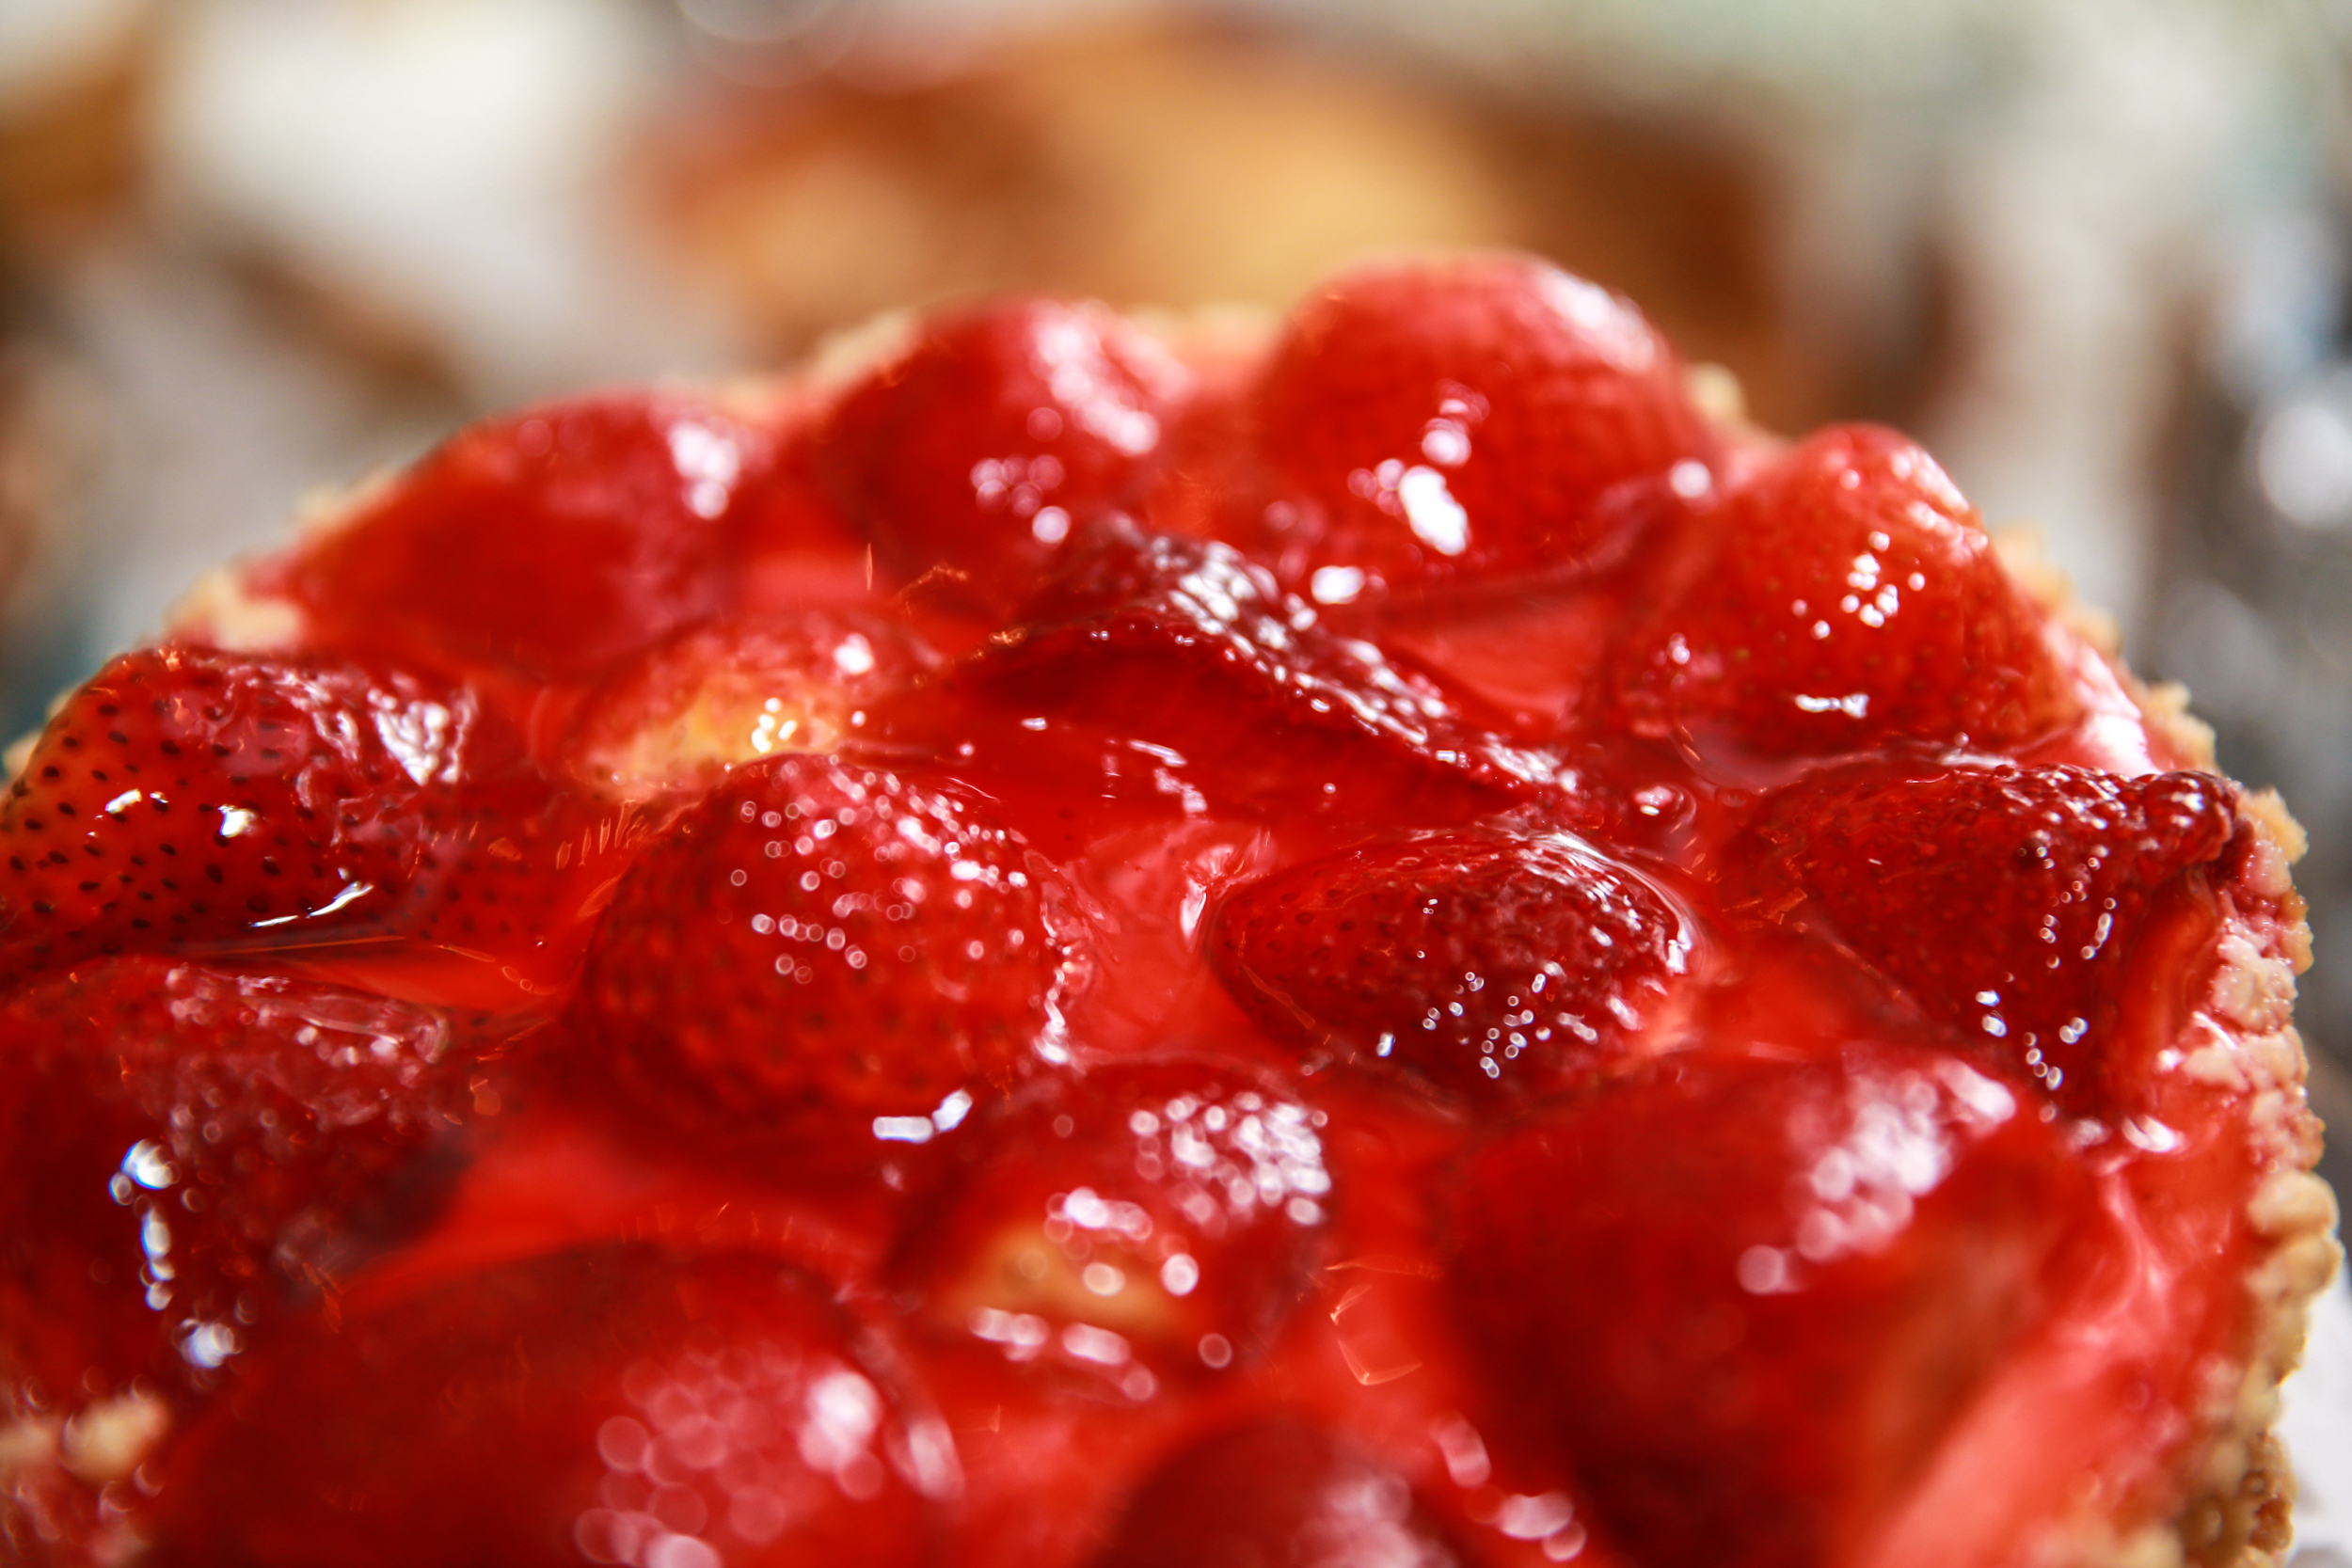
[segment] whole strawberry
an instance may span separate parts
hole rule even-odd
[[[2222,780],[2183,771],[2130,778],[2075,767],[1957,767],[1915,772],[1876,764],[1825,774],[1778,796],[1756,823],[1753,842],[1764,851],[1756,906],[1773,918],[1817,920],[1849,948],[1905,988],[1926,1012],[2017,1062],[2074,1104],[2097,1104],[2126,1065],[2112,1059],[2112,1027],[2126,963],[2168,890],[2194,901],[2204,898],[2204,874],[2226,851],[2236,827],[2234,793]]]
[[[1480,830],[1380,841],[1295,866],[1241,889],[1220,908],[1211,937],[1211,958],[1234,998],[1279,1037],[1340,1052],[1368,1065],[1396,1068],[1449,1089],[1490,1101],[1560,1089],[1618,1056],[1687,966],[1692,936],[1675,910],[1650,884],[1566,834],[1521,835]]]
[[[1570,573],[1613,558],[1637,526],[1636,491],[1664,485],[1677,463],[1708,459],[1714,440],[1686,396],[1681,367],[1669,345],[1626,299],[1529,256],[1493,255],[1372,265],[1340,277],[1295,309],[1257,388],[1255,412],[1264,457],[1296,499],[1267,514],[1276,546],[1304,545],[1300,574],[1324,602],[1343,602],[1398,588],[1504,574]],[[1682,483],[1704,488],[1704,467],[1693,467]]]
[[[341,526],[308,542],[273,578],[311,612],[311,634],[338,646],[390,652],[407,661],[563,680],[586,677],[690,622],[728,610],[739,593],[747,497],[759,491],[771,463],[766,438],[722,412],[687,397],[580,398],[480,423],[452,437]]]
[[[818,471],[842,509],[868,533],[885,568],[910,579],[940,567],[964,578],[984,604],[1016,594],[1074,525],[1138,498],[1159,461],[1166,422],[1189,393],[1191,374],[1151,337],[1102,306],[1018,298],[935,323],[907,351],[850,389],[832,417],[818,451]]]
[[[40,738],[0,813],[0,974],[51,972],[97,954],[247,943],[290,944],[383,928],[403,919],[415,892],[437,877],[473,814],[466,796],[480,775],[514,777],[513,757],[464,689],[329,659],[256,657],[167,646],[121,656],[71,697]]]
[[[2090,1269],[2100,1213],[2090,1174],[2012,1090],[1949,1059],[1870,1046],[1828,1060],[1663,1059],[1565,1111],[1524,1125],[1470,1157],[1454,1206],[1457,1253],[1447,1276],[1469,1346],[1488,1371],[1497,1430],[1558,1458],[1584,1494],[1596,1532],[1642,1564],[1774,1568],[1847,1561],[1915,1485],[1952,1421],[2052,1303],[2067,1268]]]
[[[1873,745],[1891,737],[2002,746],[2031,739],[2070,721],[2075,708],[2034,610],[2002,569],[1976,512],[1924,449],[1882,426],[1829,426],[1792,448],[1714,511],[1701,563],[1670,604],[1642,624],[1617,657],[1613,681],[1633,725],[1657,733],[1720,731],[1746,748],[1775,753],[1824,753]]]
[[[821,755],[785,755],[742,767],[652,847],[622,883],[591,950],[579,998],[580,1073],[683,1131],[815,1162],[870,1160],[878,1142],[927,1142],[1035,1065],[1057,963],[1041,918],[1040,890],[1018,840],[961,801],[885,772]]]

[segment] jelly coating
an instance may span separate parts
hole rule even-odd
[[[2217,777],[2118,667],[2011,582],[1973,510],[1915,443],[1867,426],[1783,442],[1701,415],[1671,349],[1623,300],[1530,258],[1383,263],[1336,279],[1255,350],[1089,306],[1021,299],[934,317],[868,367],[709,397],[616,391],[477,425],[235,580],[259,615],[123,657],[64,704],[0,815],[0,1553],[54,1568],[463,1562],[1118,1568],[1230,1553],[1302,1565],[1922,1568],[2057,1560],[2227,1513],[2287,1265],[2274,1191],[2312,1158],[2283,996],[2300,916],[2260,801]],[[2243,1522],[2197,1534],[2200,1568],[2234,1568]]]

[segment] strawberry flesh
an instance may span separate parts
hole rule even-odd
[[[2095,1209],[2089,1175],[2012,1090],[1953,1061],[1874,1048],[1811,1061],[1669,1059],[1565,1112],[1528,1124],[1471,1157],[1454,1200],[1454,1292],[1474,1352],[1505,1402],[1496,1426],[1559,1458],[1588,1499],[1597,1532],[1654,1568],[1790,1568],[1846,1560],[1918,1477],[1944,1432],[2050,1298],[2062,1240]]]
[[[1831,426],[1801,442],[1731,495],[1708,518],[1709,546],[1676,599],[1634,632],[1613,673],[1629,721],[1653,733],[1718,729],[1745,747],[1771,753],[1825,753],[1875,745],[1890,737],[2007,746],[2031,739],[2069,722],[2076,709],[2035,612],[2003,571],[1975,510],[1916,442],[1880,426]]]
[[[1379,1568],[1454,1568],[1464,1558],[1406,1480],[1327,1432],[1293,1419],[1276,1418],[1207,1437],[1167,1461],[1134,1492],[1111,1541],[1093,1560],[1093,1568],[1195,1568],[1206,1564],[1375,1565]]]
[[[1558,1091],[1617,1058],[1688,965],[1691,939],[1680,917],[1651,885],[1569,835],[1518,835],[1486,831],[1375,841],[1244,886],[1221,906],[1211,938],[1212,959],[1233,996],[1274,1034],[1372,1066],[1396,1067],[1447,1089],[1487,1101]]]
[[[2112,1059],[2126,966],[2136,943],[2168,888],[2210,904],[2209,883],[2237,829],[2234,789],[2208,774],[2175,772],[2131,778],[2072,766],[1922,768],[1866,765],[1820,775],[1776,797],[1752,832],[1764,863],[1754,906],[1770,918],[1817,920],[1842,943],[1903,987],[1929,1015],[2005,1055],[2076,1108],[2105,1109],[2131,1065]]]
[[[1315,1112],[1292,1096],[1206,1062],[1171,1061],[1108,1065],[1066,1083],[978,1128],[918,1208],[888,1272],[926,1326],[945,1339],[980,1342],[1009,1361],[1141,1402],[1169,1381],[1197,1382],[1257,1360],[1301,1295],[1331,1198]]]
[[[0,965],[16,974],[49,972],[93,955],[231,944],[286,945],[394,927],[413,921],[412,904],[483,816],[506,816],[542,791],[516,767],[516,744],[498,732],[464,689],[335,661],[262,659],[169,646],[121,656],[77,691],[48,725],[0,810]]]
[[[608,396],[554,404],[469,427],[417,465],[386,495],[358,501],[356,515],[302,548],[284,572],[282,587],[310,613],[315,640],[386,652],[410,661],[560,679],[584,678],[689,622],[724,611],[739,589],[746,493],[755,494],[771,460],[766,439],[727,414],[685,398]]]
[[[853,768],[830,757],[786,755],[744,766],[644,853],[617,891],[589,957],[574,1022],[582,1040],[569,1065],[582,1084],[698,1138],[757,1145],[777,1157],[873,1160],[877,1142],[928,1142],[1037,1066],[1056,955],[1041,920],[1040,890],[1018,841],[969,805],[882,770]]]
[[[1527,257],[1489,256],[1365,267],[1329,283],[1295,310],[1256,389],[1255,411],[1263,451],[1297,499],[1268,510],[1266,546],[1279,553],[1295,542],[1296,574],[1326,603],[1456,579],[1575,574],[1623,553],[1642,515],[1635,499],[1661,487],[1678,461],[1694,464],[1684,484],[1703,486],[1713,442],[1686,396],[1677,356],[1631,304],[1601,288]]]
[[[953,1484],[942,1433],[911,1433],[892,1389],[821,1292],[775,1261],[746,1253],[674,1254],[647,1244],[616,1244],[536,1258],[462,1276],[417,1293],[356,1300],[286,1346],[175,1451],[157,1532],[162,1560],[353,1567],[429,1563],[729,1563],[759,1568],[850,1561],[890,1568],[931,1561],[932,1496]]]
[[[910,350],[849,390],[834,412],[818,451],[819,471],[841,508],[866,531],[884,567],[905,580],[937,570],[955,577],[982,604],[1018,594],[1071,528],[1138,498],[1158,461],[1166,423],[1186,396],[1190,375],[1152,338],[1105,309],[1031,299],[1011,301],[931,325]]]

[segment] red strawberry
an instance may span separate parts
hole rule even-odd
[[[818,448],[819,471],[842,508],[867,531],[886,568],[909,579],[940,566],[967,578],[983,602],[1019,593],[1073,525],[1138,498],[1158,460],[1165,423],[1189,392],[1190,375],[1150,336],[1101,306],[1018,298],[931,324],[910,349],[844,395]]]
[[[566,750],[572,769],[588,786],[611,798],[645,800],[708,790],[729,767],[775,752],[831,752],[852,735],[876,699],[913,681],[931,660],[927,649],[899,626],[868,613],[829,609],[805,610],[793,619],[710,623],[691,627],[622,667],[590,697],[573,725]]]
[[[1057,963],[1041,917],[1040,891],[1020,842],[960,801],[879,770],[855,768],[829,756],[787,755],[744,766],[652,847],[624,881],[599,929],[580,990],[578,1061],[599,1086],[699,1137],[755,1143],[770,1156],[870,1164],[878,1140],[924,1142],[1030,1069],[1039,1057]]]
[[[1781,794],[1756,823],[1753,842],[1765,855],[1756,902],[1768,916],[1817,918],[1846,946],[1907,989],[1924,1010],[1975,1038],[1986,1039],[2076,1104],[2098,1104],[2122,1065],[2111,1058],[2123,967],[2169,887],[2203,899],[2207,874],[2231,843],[2236,825],[2233,789],[2210,775],[2178,772],[2130,779],[2076,767],[1955,767],[1918,773],[1877,764],[1828,773]]]
[[[1704,487],[1714,441],[1685,394],[1681,368],[1669,345],[1627,300],[1528,256],[1490,255],[1375,265],[1341,277],[1298,306],[1267,364],[1256,398],[1263,451],[1303,501],[1288,531],[1305,542],[1305,563],[1317,596],[1332,602],[1430,581],[1581,570],[1613,557],[1638,525],[1637,495],[1662,488],[1678,462],[1694,465],[1677,477],[1684,488]]]
[[[1789,1568],[1849,1560],[1921,1474],[1952,1419],[2052,1296],[2065,1237],[2096,1213],[2093,1185],[2059,1135],[2004,1087],[1948,1059],[1857,1049],[1844,1062],[1671,1059],[1560,1116],[1532,1124],[1473,1156],[1454,1203],[1454,1299],[1470,1345],[1494,1381],[1496,1427],[1552,1449],[1584,1491],[1596,1529],[1655,1568]]]
[[[332,644],[390,649],[406,661],[449,660],[559,680],[585,677],[683,625],[726,610],[739,591],[742,499],[770,462],[766,438],[714,409],[680,396],[612,395],[556,404],[469,427],[427,457],[344,524],[308,544],[285,568],[284,587],[314,614],[314,636]]]
[[[470,1112],[487,1054],[523,1021],[467,1017],[332,986],[137,957],[85,966],[67,977],[16,994],[0,1021],[0,1370],[68,1406],[167,1372],[178,1386],[200,1386],[298,1301],[337,1281],[363,1255],[428,1213],[438,1188],[423,1156]]]
[[[1023,715],[1060,715],[1089,729],[1178,753],[1168,765],[1209,797],[1249,806],[1359,816],[1374,811],[1458,812],[1556,794],[1562,784],[1549,760],[1506,745],[1431,680],[1393,664],[1375,647],[1324,629],[1312,610],[1280,592],[1267,574],[1224,544],[1148,533],[1125,521],[1098,525],[1072,543],[1018,622],[950,675],[946,697],[964,700],[950,720],[968,726],[972,698]]]
[[[1748,747],[1777,753],[1820,753],[1865,747],[1891,737],[2006,746],[2040,736],[2072,720],[2075,705],[2041,628],[2042,619],[2006,575],[1975,511],[1922,448],[1881,426],[1831,426],[1807,438],[1732,496],[1716,516],[1712,557],[1677,599],[1646,624],[1619,656],[1614,679],[1633,723],[1653,732],[1718,726]]]
[[[1549,1092],[1571,1085],[1619,1055],[1687,966],[1692,936],[1678,914],[1651,885],[1565,834],[1529,836],[1477,831],[1383,840],[1298,865],[1241,889],[1219,909],[1209,946],[1213,963],[1236,999],[1276,1035],[1371,1064],[1388,1062],[1450,1089],[1484,1098]]]
[[[934,1498],[954,1486],[953,1453],[944,1430],[902,1417],[894,1394],[826,1295],[772,1260],[742,1253],[674,1254],[644,1244],[612,1244],[506,1264],[403,1297],[348,1297],[337,1317],[256,1358],[233,1404],[187,1434],[163,1474],[156,1531],[159,1560],[300,1565],[642,1563],[654,1568],[798,1568],[810,1562],[910,1566],[934,1561]]]
[[[1198,1568],[1209,1564],[1276,1564],[1313,1568],[1452,1568],[1466,1560],[1417,1497],[1409,1482],[1325,1431],[1279,1417],[1209,1436],[1168,1460],[1133,1493],[1110,1542],[1093,1560],[1093,1568]]]
[[[288,945],[395,925],[412,893],[437,874],[443,845],[481,812],[545,792],[514,769],[515,746],[495,733],[466,690],[333,661],[272,659],[170,647],[123,655],[72,696],[44,732],[0,813],[0,966],[16,973],[52,971],[93,954],[251,942]],[[486,774],[503,793],[471,803],[466,797]]]
[[[1038,1365],[1147,1401],[1167,1379],[1196,1380],[1255,1358],[1302,1294],[1330,1194],[1314,1110],[1228,1069],[1195,1061],[1106,1065],[980,1127],[940,1178],[898,1247],[889,1274],[935,1334],[986,1343],[1013,1363]]]

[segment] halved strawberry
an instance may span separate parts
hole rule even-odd
[[[1182,778],[1209,798],[1248,807],[1354,816],[1396,810],[1442,816],[1567,793],[1549,760],[1506,743],[1429,679],[1392,662],[1372,644],[1331,633],[1310,607],[1279,591],[1269,575],[1225,544],[1147,532],[1124,520],[1099,524],[1071,543],[1013,626],[949,674],[943,696],[957,705],[950,721],[968,727],[976,698],[1000,712],[1061,718],[1097,733],[1149,743]]]
[[[1211,1564],[1298,1565],[1305,1568],[1454,1568],[1466,1558],[1417,1497],[1410,1482],[1325,1430],[1278,1416],[1208,1436],[1168,1460],[1132,1494],[1116,1532],[1093,1561],[1093,1568],[1200,1568]]]
[[[1873,745],[1890,736],[2003,747],[2038,736],[2072,720],[2076,708],[2035,611],[2006,575],[1974,509],[1918,444],[1882,426],[1830,426],[1798,444],[1729,497],[1711,521],[1711,555],[1670,605],[1643,622],[1617,657],[1612,681],[1632,723],[1655,734],[1718,726],[1744,745],[1773,753],[1821,753]]]
[[[47,973],[97,954],[240,943],[293,944],[394,927],[407,917],[413,898],[485,816],[507,816],[546,793],[517,764],[519,744],[488,721],[467,689],[335,660],[262,658],[167,646],[121,656],[73,694],[45,730],[0,813],[0,971]]]
[[[584,678],[689,622],[725,611],[740,590],[744,491],[755,488],[771,459],[769,437],[707,404],[673,394],[618,394],[556,403],[469,427],[436,451],[332,531],[310,540],[281,568],[283,588],[311,611],[313,639],[329,645],[389,651],[405,661],[457,664],[556,679]]]
[[[1300,499],[1288,515],[1269,514],[1276,552],[1295,534],[1312,592],[1328,602],[1453,579],[1576,572],[1613,557],[1640,526],[1639,493],[1666,486],[1677,463],[1692,463],[1681,483],[1703,489],[1715,441],[1686,396],[1680,365],[1671,348],[1628,300],[1529,256],[1491,255],[1375,264],[1341,276],[1296,308],[1255,393],[1261,449]]]
[[[879,1140],[926,1142],[1036,1066],[1057,962],[1041,920],[1040,890],[1022,844],[961,800],[829,756],[786,755],[742,766],[647,851],[621,885],[590,952],[574,1021],[581,1037],[564,1059],[583,1082],[701,1139],[757,1147],[776,1161],[872,1163]]]
[[[1391,1064],[1447,1088],[1484,1099],[1558,1091],[1617,1057],[1687,965],[1692,940],[1684,921],[1650,884],[1569,835],[1470,831],[1383,839],[1293,867],[1238,890],[1218,911],[1209,942],[1212,960],[1236,1000],[1276,1035],[1369,1065]]]
[[[1138,498],[1158,461],[1166,421],[1189,392],[1191,375],[1154,339],[1104,307],[1016,298],[932,323],[910,349],[847,392],[822,434],[818,467],[842,509],[867,531],[885,566],[907,580],[940,567],[963,578],[984,604],[1019,594],[1073,526]]]
[[[691,627],[622,667],[586,699],[564,747],[573,772],[598,793],[625,800],[705,792],[729,767],[778,752],[833,752],[852,735],[876,699],[911,682],[932,661],[928,650],[905,628],[877,615],[846,609],[810,609],[791,618],[713,622]]]
[[[2208,874],[2227,850],[2236,828],[2234,788],[2211,775],[2179,772],[2130,778],[2075,767],[1905,767],[1880,764],[1831,771],[1781,793],[1755,824],[1752,842],[1764,855],[1755,905],[1770,917],[1817,919],[1847,947],[1905,987],[1925,1011],[2010,1058],[2076,1106],[2101,1106],[2125,1065],[2113,1058],[2121,978],[2135,944],[2169,888],[2205,903]]]
[[[93,964],[13,996],[0,1018],[0,1354],[8,1377],[67,1405],[160,1377],[174,1388],[199,1385],[282,1320],[289,1307],[335,1287],[361,1258],[430,1213],[439,1188],[429,1155],[469,1115],[489,1057],[527,1021],[463,1015],[323,984],[137,957]]]
[[[1492,1381],[1495,1429],[1554,1453],[1584,1495],[1597,1532],[1656,1568],[1788,1568],[1850,1560],[1918,1479],[1955,1418],[2054,1297],[2069,1232],[2097,1214],[2092,1180],[2053,1128],[2002,1085],[1937,1055],[1855,1047],[1840,1061],[1670,1059],[1475,1153],[1454,1199],[1454,1300],[1470,1347]]]
[[[1169,1379],[1194,1381],[1256,1358],[1303,1293],[1330,1196],[1315,1110],[1226,1067],[1182,1060],[1111,1064],[1067,1081],[980,1128],[939,1176],[898,1245],[888,1274],[926,1326],[944,1338],[982,1341],[1012,1362],[1053,1369],[1143,1402]]]
[[[954,1487],[953,1453],[943,1430],[903,1417],[898,1396],[823,1291],[771,1259],[733,1251],[694,1254],[622,1243],[504,1264],[406,1295],[347,1297],[338,1313],[255,1358],[234,1401],[179,1443],[162,1476],[155,1532],[159,1560],[310,1565],[637,1563],[655,1568],[794,1568],[821,1561],[894,1568],[934,1561],[935,1501]]]

